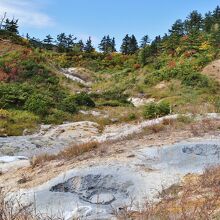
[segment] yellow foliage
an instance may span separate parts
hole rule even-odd
[[[7,110],[1,109],[0,110],[0,118],[5,118],[9,117],[9,113],[10,114]]]
[[[204,41],[206,42],[203,42],[201,46],[200,45],[199,50],[208,50],[212,47],[211,46],[208,41]]]

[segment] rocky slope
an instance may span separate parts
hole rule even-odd
[[[37,211],[49,216],[52,212],[56,216],[61,214],[68,220],[79,217],[81,219],[110,219],[114,217],[114,213],[120,211],[126,205],[130,205],[132,201],[134,210],[137,203],[142,204],[147,198],[154,201],[158,200],[157,196],[159,191],[181,181],[184,176],[189,173],[199,174],[208,166],[219,164],[220,140],[218,132],[214,129],[214,133],[208,133],[202,137],[196,138],[192,138],[192,133],[187,129],[181,129],[177,132],[176,128],[171,126],[163,133],[148,135],[144,135],[144,129],[161,123],[164,119],[170,123],[168,119],[174,119],[178,116],[167,116],[167,117],[149,121],[145,121],[139,124],[128,124],[107,126],[101,134],[95,123],[87,122],[73,123],[52,127],[42,127],[39,133],[31,136],[15,137],[5,138],[7,145],[11,143],[11,149],[15,149],[13,153],[16,155],[25,155],[31,157],[35,153],[53,153],[58,152],[74,140],[74,142],[87,142],[95,139],[103,143],[101,148],[70,160],[57,160],[46,163],[35,168],[30,168],[27,157],[18,157],[14,156],[10,157],[2,156],[0,166],[4,174],[0,178],[0,183],[4,185],[6,180],[10,187],[14,189],[13,198],[17,198],[21,199],[22,203],[35,203]],[[210,114],[205,117],[218,122],[219,118],[219,114]],[[19,139],[23,138],[23,147],[19,146],[20,152],[16,150],[17,143],[22,144]],[[29,145],[33,141],[38,141],[38,145]],[[0,152],[4,156],[4,150]],[[197,117],[198,121],[203,118]],[[18,138],[16,143],[15,138]]]

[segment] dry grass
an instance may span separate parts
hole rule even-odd
[[[147,126],[147,130],[151,133],[158,133],[164,130],[166,125],[163,124],[163,122],[161,123],[152,125],[148,127]]]
[[[204,74],[216,80],[220,83],[220,60],[215,60],[217,61],[214,61],[210,64],[205,67],[202,72]]]
[[[92,142],[91,140],[91,142],[79,144],[77,145],[72,145],[61,151],[58,154],[54,155],[43,154],[32,158],[31,163],[32,168],[36,167],[37,166],[42,165],[46,162],[54,160],[68,160],[78,156],[82,154],[93,150],[99,146],[98,142]]]
[[[190,129],[191,133],[195,136],[203,136],[203,134],[209,131],[218,130],[219,130],[220,122],[220,121],[214,121],[210,119],[205,119],[203,120],[191,123],[190,125]]]
[[[154,219],[159,220],[206,220],[219,219],[220,217],[220,175],[220,166],[216,167],[207,168],[202,175],[198,177],[192,176],[194,175],[189,175],[184,182],[180,185],[174,185],[158,194],[161,199],[160,203],[154,204],[146,201],[144,206],[140,209],[139,207],[135,208],[135,209],[140,211],[132,211],[132,207],[128,206],[121,208],[115,212],[117,219],[122,220],[132,219],[133,220],[150,220]],[[134,209],[133,202],[132,204]]]
[[[64,220],[64,218],[62,217],[58,217],[41,214],[36,212],[36,208],[35,208],[34,204],[28,204],[26,205],[22,204],[21,199],[17,198],[12,198],[14,197],[10,196],[10,191],[6,191],[2,188],[0,188],[0,220]]]

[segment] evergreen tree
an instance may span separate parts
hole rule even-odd
[[[203,19],[201,14],[196,11],[192,11],[187,18],[187,20],[185,22],[185,28],[187,32],[188,33],[192,33],[197,32],[201,30],[203,25]]]
[[[27,32],[26,37],[27,38],[25,39],[30,40],[30,36]]]
[[[213,12],[213,17],[215,21],[216,22],[220,22],[220,6],[217,6],[215,10]]]
[[[203,30],[206,32],[210,33],[212,29],[214,22],[213,23],[213,19],[214,21],[213,16],[211,12],[209,12],[205,14],[205,17],[203,21]]]
[[[53,37],[51,35],[47,35],[45,39],[43,41],[44,47],[49,50],[51,50],[53,47]]]
[[[153,41],[152,40],[151,47],[151,51],[153,55],[155,55],[159,53],[160,52],[162,40],[160,34],[158,37],[157,35]],[[164,41],[164,38],[163,39]]]
[[[139,55],[139,62],[144,66],[150,62],[151,60],[152,53],[152,49],[151,46],[147,45],[145,47],[140,50]]]
[[[80,39],[76,45],[79,49],[80,52],[83,52],[84,48],[84,44],[82,40],[81,41]]]
[[[42,44],[41,40],[34,37],[33,38],[29,38],[29,40],[32,46],[40,48],[43,48],[43,44]]]
[[[127,34],[124,38],[122,42],[121,48],[121,52],[124,54],[129,54],[130,39],[129,35]]]
[[[137,52],[138,48],[138,44],[136,39],[134,35],[131,36],[131,37],[127,34],[123,40],[121,47],[121,51],[122,53],[127,55],[130,54],[135,54],[133,53]]]
[[[106,36],[104,36],[101,41],[98,47],[100,51],[104,52],[105,54],[107,51],[107,43]]]
[[[8,17],[5,21],[5,24],[3,25],[5,30],[16,34],[20,33],[18,31],[18,18],[16,21],[15,19],[9,20]]]
[[[129,50],[129,54],[133,54],[136,53],[139,48],[138,45],[136,38],[133,34],[130,39]]]
[[[117,51],[116,48],[115,38],[113,36],[111,44],[112,50],[112,52],[116,52]]]
[[[61,52],[67,52],[71,50],[75,44],[74,42],[77,38],[70,34],[67,37],[65,33],[61,33],[61,34],[57,36],[57,42],[58,50]]]
[[[58,49],[60,52],[64,52],[67,45],[66,41],[66,37],[65,33],[62,33],[58,35],[57,38],[57,45]]]
[[[66,47],[68,50],[73,49],[71,48],[75,45],[74,41],[78,38],[74,37],[74,35],[70,34],[66,37]]]
[[[92,45],[92,41],[90,36],[89,38],[86,42],[84,49],[85,52],[90,53],[94,51],[95,50],[93,46]]]
[[[115,38],[113,38],[111,39],[109,35],[105,36],[104,36],[99,45],[99,50],[105,53],[111,53],[116,51],[115,46]]]
[[[44,43],[49,45],[53,43],[53,37],[51,35],[47,35],[45,39],[43,41]]]
[[[182,36],[184,35],[184,24],[180,18],[179,20],[178,20],[174,23],[169,31],[169,32],[171,35]]]
[[[141,48],[143,48],[147,46],[148,44],[149,46],[150,40],[150,39],[148,35],[145,35],[141,40],[140,44],[141,42],[140,47]]]

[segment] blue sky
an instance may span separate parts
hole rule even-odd
[[[197,10],[203,13],[213,9],[218,5],[220,5],[220,0],[107,0],[109,1],[103,0],[0,0],[0,16],[7,10],[8,16],[19,18],[20,26],[20,33],[25,34],[28,32],[31,36],[35,36],[42,39],[46,35],[50,33],[54,36],[62,32],[73,34],[79,38],[84,40],[91,36],[96,47],[103,35],[111,34],[109,35],[115,37],[117,45],[119,46],[123,37],[127,34],[135,34],[135,35],[139,41],[142,36],[148,34],[152,40],[157,35],[163,35],[174,22],[176,19],[183,19],[193,10]]]

